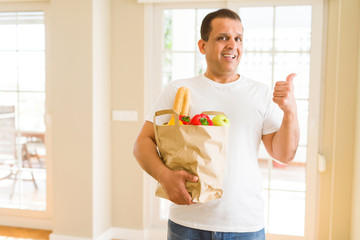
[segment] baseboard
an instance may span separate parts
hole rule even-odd
[[[166,231],[164,230],[159,229],[143,230],[129,229],[119,228],[110,228],[98,237],[94,238],[89,238],[70,236],[60,235],[54,234],[50,234],[50,240],[113,240],[111,239],[120,240],[166,240]]]

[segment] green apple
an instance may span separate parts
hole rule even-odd
[[[221,114],[222,115],[217,115],[214,117],[213,117],[212,121],[215,127],[216,126],[230,126],[230,120],[225,115]]]

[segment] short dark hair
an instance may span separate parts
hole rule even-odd
[[[212,29],[211,24],[212,20],[216,18],[229,18],[235,20],[237,20],[241,22],[241,20],[238,14],[233,11],[229,9],[223,8],[225,9],[220,9],[214,12],[209,13],[203,20],[202,23],[200,33],[201,31],[201,37],[204,41],[208,41],[210,33]]]

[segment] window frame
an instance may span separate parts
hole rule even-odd
[[[18,209],[0,208],[0,225],[10,225],[22,227],[26,227],[52,230],[53,203],[52,164],[52,157],[51,126],[50,111],[51,81],[49,81],[50,59],[49,55],[50,31],[50,17],[50,3],[47,1],[36,1],[30,0],[26,2],[4,2],[0,0],[0,12],[19,12],[36,11],[44,13],[45,41],[45,114],[44,119],[46,126],[45,136],[46,140],[45,144],[46,150],[46,210],[42,211],[38,210]]]
[[[162,77],[161,78],[162,68],[161,54],[162,52],[162,36],[161,29],[153,26],[162,26],[162,10],[172,8],[217,8],[226,7],[235,10],[242,7],[280,6],[303,5],[312,5],[312,31],[310,59],[310,79],[312,79],[309,84],[309,108],[308,129],[318,129],[318,131],[308,131],[307,144],[308,147],[306,169],[305,230],[304,237],[279,235],[275,234],[267,234],[267,239],[273,240],[290,239],[316,239],[318,213],[317,213],[319,178],[317,163],[318,155],[320,151],[320,135],[322,131],[321,120],[322,116],[324,71],[325,67],[324,61],[325,57],[326,39],[325,12],[327,5],[321,0],[295,0],[237,1],[219,1],[213,2],[201,1],[201,3],[188,2],[174,3],[170,0],[166,1],[151,1],[145,0],[145,7],[145,54],[144,58],[145,64],[144,106],[145,116],[149,113],[161,91]],[[144,173],[144,227],[150,234],[155,229],[164,229],[164,222],[160,221],[159,216],[155,216],[157,211],[159,211],[159,201],[154,195],[157,182],[150,176]]]

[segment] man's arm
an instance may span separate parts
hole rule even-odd
[[[283,119],[280,128],[277,132],[271,134],[263,135],[262,139],[266,149],[270,155],[275,159],[284,163],[287,163],[292,160],[295,156],[296,151],[298,146],[300,133],[298,121],[297,112],[296,102],[294,94],[293,79],[296,75],[294,74],[290,74],[285,81],[277,82],[274,89],[273,97],[273,101],[278,104],[281,109],[284,113]]]
[[[165,165],[157,153],[153,123],[146,121],[143,126],[136,140],[133,151],[135,157],[142,168],[150,175],[160,183],[172,202],[181,205],[187,204],[192,204],[191,196],[186,189],[185,186],[186,181],[197,182],[197,177],[190,174],[185,171],[181,170],[176,170],[174,171],[165,166]]]

